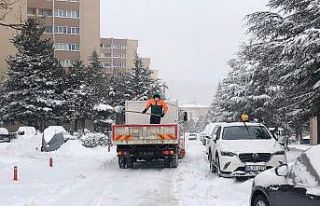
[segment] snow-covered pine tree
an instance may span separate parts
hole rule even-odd
[[[132,72],[130,72],[128,80],[129,80],[128,91],[132,96],[134,98],[131,100],[145,100],[152,96],[153,94],[162,92],[159,80],[156,80],[152,79],[152,72],[149,68],[144,68],[142,63],[142,59],[137,56],[136,55],[135,61],[134,68],[132,68]]]
[[[64,94],[66,100],[66,104],[64,106],[64,118],[67,123],[74,125],[74,130],[77,131],[80,122],[78,120],[83,118],[88,108],[85,107],[86,104],[87,92],[85,88],[86,84],[86,78],[87,72],[85,67],[81,61],[76,61],[72,66],[67,69],[65,81],[66,88]],[[80,126],[83,128],[85,125]]]
[[[220,83],[219,82],[217,90],[209,109],[208,113],[206,117],[207,123],[214,122],[224,122],[226,121],[232,116],[229,111],[226,111],[226,110],[222,108],[223,104],[222,100],[223,96],[222,89],[222,84]]]
[[[63,83],[64,72],[54,57],[54,51],[52,41],[42,38],[45,29],[35,18],[29,18],[20,33],[15,36],[12,41],[17,50],[16,54],[8,58],[7,62],[9,66],[8,78],[5,83],[3,92],[1,96],[1,115],[4,121],[16,121],[42,129],[48,121],[53,121],[58,124],[61,118],[60,108],[64,102],[62,95],[64,88],[64,81]]]
[[[277,46],[280,53],[277,57],[272,67],[274,79],[277,79],[281,89],[282,98],[280,98],[283,102],[281,112],[289,114],[291,120],[296,119],[306,121],[311,115],[319,115],[319,108],[318,104],[319,100],[320,73],[319,42],[320,33],[319,24],[320,23],[319,16],[320,9],[318,0],[306,0],[302,1],[288,0],[269,0],[269,7],[277,12],[261,12],[255,13],[249,16],[249,30],[258,41],[264,41],[265,47],[270,46]]]
[[[103,96],[106,83],[106,79],[104,74],[103,72],[103,68],[99,59],[99,55],[97,51],[93,51],[90,57],[90,62],[86,69],[85,68],[85,73],[84,84],[81,89],[83,95],[81,95],[80,109],[78,110],[80,111],[79,116],[80,114],[79,120],[83,126],[80,127],[85,128],[85,122],[90,119],[94,122],[94,119],[92,119],[94,115],[94,106],[104,101],[104,97]]]
[[[106,91],[107,101],[108,104],[114,107],[119,106],[124,106],[126,100],[131,100],[134,98],[130,88],[130,81],[129,76],[130,75],[126,74],[118,75],[116,74],[110,77],[109,77],[107,82],[108,86]]]
[[[99,55],[97,51],[93,51],[90,57],[90,62],[87,68],[87,76],[86,74],[87,80],[86,78],[87,87],[90,98],[95,104],[99,102],[102,102],[104,97],[102,95],[106,85],[106,80],[105,75],[103,71],[103,67],[99,59]]]

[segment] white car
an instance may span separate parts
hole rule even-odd
[[[37,133],[36,129],[33,127],[29,127],[25,126],[23,127],[19,127],[16,133],[19,138],[22,137],[28,137],[36,135]]]
[[[210,164],[210,170],[217,173],[221,176],[230,177],[235,177],[239,179],[246,177],[253,177],[265,170],[287,163],[286,155],[284,150],[279,143],[275,140],[270,132],[264,125],[257,123],[250,123],[239,122],[235,123],[223,123],[216,129],[215,133],[211,139],[209,147],[208,157]]]
[[[188,140],[192,141],[193,140],[197,140],[198,138],[198,134],[194,133],[190,133],[186,135]]]
[[[206,127],[204,131],[201,134],[201,140],[203,144],[203,145],[208,146],[209,143],[212,136],[217,125],[221,123],[209,123]]]

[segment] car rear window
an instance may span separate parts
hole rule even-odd
[[[268,131],[262,126],[248,126],[242,125],[244,126],[239,126],[225,127],[223,133],[223,139],[226,140],[240,140],[259,139],[270,139],[272,138]]]

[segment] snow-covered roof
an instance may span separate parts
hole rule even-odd
[[[204,131],[203,130],[202,135],[208,136],[212,135],[214,129],[217,125],[221,125],[226,123],[219,122],[215,122],[213,123],[209,123],[206,127]]]
[[[319,159],[320,155],[320,145],[316,145],[318,146],[315,146],[310,149],[306,152],[306,154],[309,158],[311,163],[316,171],[317,171],[318,175],[320,175],[320,163]]]
[[[240,126],[244,126],[244,122],[233,122],[231,123],[224,123],[223,126],[225,127]],[[264,126],[264,125],[260,123],[246,122],[245,121],[245,125],[250,126]]]
[[[24,132],[24,135],[35,135],[36,133],[36,129],[34,127],[30,127],[24,126],[26,127],[19,127],[17,131],[19,133],[20,132]]]
[[[59,133],[68,134],[64,127],[60,126],[49,126],[49,127],[45,129],[43,134],[44,138],[47,143],[51,141],[50,140],[54,137],[54,135]]]
[[[94,110],[99,111],[112,111],[114,108],[112,106],[105,104],[101,104],[103,103],[96,105],[95,104]]]
[[[0,128],[0,134],[4,135],[8,135],[9,133],[9,131],[5,128]]]

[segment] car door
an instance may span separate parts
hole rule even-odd
[[[215,140],[212,140],[212,152],[213,158],[216,162],[215,158],[215,155],[219,149],[219,144],[221,132],[221,126],[217,126],[215,130],[215,133],[213,135]]]

